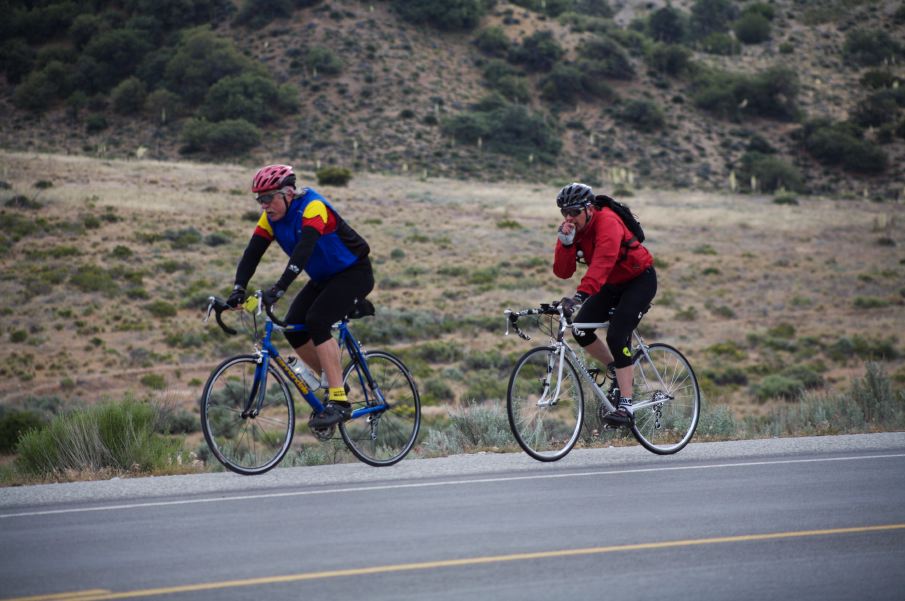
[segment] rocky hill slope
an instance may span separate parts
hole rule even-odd
[[[216,37],[227,40],[295,96],[281,115],[256,124],[258,137],[228,157],[252,164],[284,160],[310,170],[333,164],[360,171],[487,180],[584,181],[611,188],[653,187],[719,189],[756,187],[896,200],[903,195],[905,144],[905,70],[901,67],[905,11],[899,0],[754,3],[680,0],[667,5],[678,16],[683,38],[670,39],[672,30],[652,26],[666,5],[659,1],[611,0],[609,18],[572,12],[552,16],[554,2],[494,2],[473,26],[452,31],[401,18],[397,1],[326,0],[294,3],[289,16],[249,29],[248,1],[229,16],[212,20]],[[8,149],[64,152],[94,156],[222,160],[225,145],[212,142],[198,148],[187,142],[186,122],[206,109],[189,106],[170,116],[149,100],[167,84],[144,83],[141,110],[122,110],[119,88],[52,102],[40,110],[28,109],[19,88],[30,81],[11,82],[10,70],[0,81],[0,145]],[[84,49],[73,43],[71,32],[49,42],[29,41],[36,70],[56,57],[72,73]],[[734,11],[717,37],[688,39],[708,2]],[[756,43],[738,43],[750,35],[738,25],[750,13],[760,13],[768,24],[767,37]],[[887,45],[880,58],[863,55],[864,35]],[[5,31],[5,48],[23,31]]]

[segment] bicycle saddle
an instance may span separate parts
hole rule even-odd
[[[355,305],[346,317],[349,320],[375,315],[375,307],[368,299],[356,299]]]

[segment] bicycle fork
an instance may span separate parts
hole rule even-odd
[[[562,384],[562,378],[564,367],[564,346],[559,345],[558,352],[549,353],[546,373],[542,382],[542,392],[540,397],[537,402],[537,407],[547,407],[555,404],[558,400]],[[555,368],[557,371],[557,378],[555,391],[550,396],[550,378]],[[558,361],[558,368],[554,365]]]

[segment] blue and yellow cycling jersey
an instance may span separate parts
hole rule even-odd
[[[254,234],[269,241],[276,240],[285,253],[291,257],[301,237],[303,227],[313,227],[320,235],[304,267],[311,279],[318,282],[323,281],[347,269],[369,253],[369,247],[366,241],[345,222],[327,200],[315,191],[305,188],[291,203],[285,216],[278,221],[271,223],[264,211],[257,224]]]

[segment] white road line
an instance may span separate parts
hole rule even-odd
[[[216,497],[170,501],[149,502],[49,510],[43,510],[14,513],[0,514],[0,519],[117,510],[131,509],[266,499],[388,490],[450,486],[521,481],[608,476],[626,474],[752,467],[781,465],[886,459],[905,457],[905,453],[892,454],[823,458],[764,461],[699,465],[607,470],[583,472],[465,479],[415,483],[353,486],[329,489]]]

